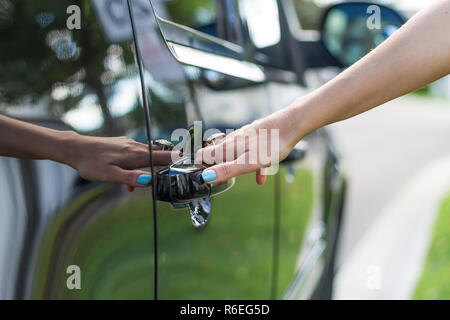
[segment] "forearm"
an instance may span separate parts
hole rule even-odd
[[[77,170],[80,176],[87,180],[114,183],[126,184],[130,192],[136,187],[144,187],[149,186],[152,178],[149,172],[137,169],[150,167],[149,146],[126,137],[96,137],[80,135],[72,131],[62,131],[49,129],[13,119],[0,115],[0,156],[6,156],[30,159],[47,159],[66,164]],[[174,157],[179,156],[177,151],[165,151],[156,145],[153,149],[153,161],[155,165],[167,166]]]
[[[293,126],[297,125],[298,139],[322,126],[354,116],[421,87],[448,74],[450,70],[450,1],[441,1],[413,17],[403,27],[376,49],[321,88],[294,103],[290,108],[290,118]]]
[[[70,151],[67,147],[67,141],[73,139],[77,134],[71,131],[63,131],[53,130],[6,117],[0,115],[0,155],[20,158],[33,159],[48,159],[64,163],[67,163],[66,159]]]

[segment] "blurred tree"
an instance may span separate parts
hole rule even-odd
[[[188,26],[196,28],[213,22],[216,17],[215,0],[170,0],[165,3],[167,11],[172,21]]]
[[[325,7],[321,7],[317,5],[317,3],[313,0],[294,0],[295,9],[300,21],[302,28],[306,30],[318,30],[322,15]]]
[[[22,103],[24,99],[31,103],[39,101],[44,98],[48,99],[48,107],[55,113],[67,112],[71,108],[76,107],[82,98],[91,93],[96,96],[104,118],[104,132],[109,135],[115,132],[114,124],[108,104],[107,91],[109,86],[119,79],[128,75],[127,66],[134,65],[134,58],[129,48],[125,48],[125,44],[112,45],[105,40],[90,0],[67,0],[23,1],[0,0],[0,80],[0,102],[14,105]],[[66,23],[68,16],[66,10],[69,5],[78,5],[81,9],[81,30],[68,30]]]

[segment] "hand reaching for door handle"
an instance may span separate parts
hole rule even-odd
[[[275,113],[265,118],[258,120],[235,131],[213,145],[204,148],[197,151],[196,156],[196,161],[211,166],[202,173],[203,180],[209,183],[222,182],[237,176],[252,172],[256,172],[256,182],[261,185],[265,183],[266,179],[266,168],[279,162],[286,158],[294,147],[299,139],[293,132],[299,125],[291,120],[287,109]]]
[[[149,149],[147,144],[143,144],[127,138],[128,137],[92,137],[79,135],[72,132],[68,135],[73,135],[72,139],[69,138],[69,143],[75,150],[68,154],[66,163],[75,168],[83,179],[103,182],[125,184],[130,192],[134,191],[134,187],[146,187],[151,184],[152,178],[149,172],[136,169],[150,167]],[[159,150],[160,146],[152,146],[153,159],[154,165],[162,165],[167,166],[171,160],[172,152]]]
[[[310,133],[323,126],[352,117],[400,96],[420,88],[450,73],[450,38],[448,34],[450,30],[450,0],[441,0],[434,3],[413,17],[378,47],[325,85],[292,103],[289,107],[240,129],[225,138],[222,143],[199,150],[197,154],[197,159],[213,166],[203,172],[203,179],[209,183],[221,182],[240,175],[257,171],[257,183],[262,184],[265,180],[260,171],[268,163],[262,163],[259,158],[247,161],[251,157],[250,150],[259,154],[261,152],[268,154],[267,144],[260,144],[260,140],[269,140],[270,129],[279,129],[279,148],[278,161],[283,160],[298,141]],[[233,147],[233,140],[239,136],[252,136],[239,148]],[[246,135],[252,129],[269,129],[255,134]],[[231,157],[221,156],[230,150]],[[213,155],[214,161],[208,160],[208,155]],[[217,157],[218,152],[222,155]],[[273,160],[270,164],[275,164]]]
[[[149,172],[137,169],[150,166],[149,150],[148,145],[140,143],[125,137],[94,137],[81,135],[71,131],[62,131],[50,129],[27,123],[0,115],[0,155],[28,159],[48,159],[66,164],[77,170],[81,177],[87,180],[102,182],[123,184],[127,185],[129,191],[133,191],[135,187],[146,187],[150,185],[152,178]],[[153,161],[155,165],[167,165],[171,162],[172,151],[161,151],[159,146],[152,146],[153,154]]]

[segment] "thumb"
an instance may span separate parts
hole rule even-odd
[[[264,185],[266,181],[267,177],[267,168],[262,168],[256,171],[256,183],[259,185]]]
[[[254,172],[261,168],[261,164],[245,164],[245,153],[238,158],[234,161],[222,163],[211,167],[202,172],[202,178],[208,183],[216,183],[225,181],[237,176],[243,175],[249,173]]]

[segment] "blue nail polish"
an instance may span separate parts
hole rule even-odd
[[[216,179],[216,175],[215,171],[211,170],[207,170],[209,171],[204,171],[202,174],[203,179],[208,182],[212,181]]]
[[[142,185],[146,185],[150,183],[152,179],[151,175],[145,174],[143,174],[138,177],[137,182],[138,183]]]

